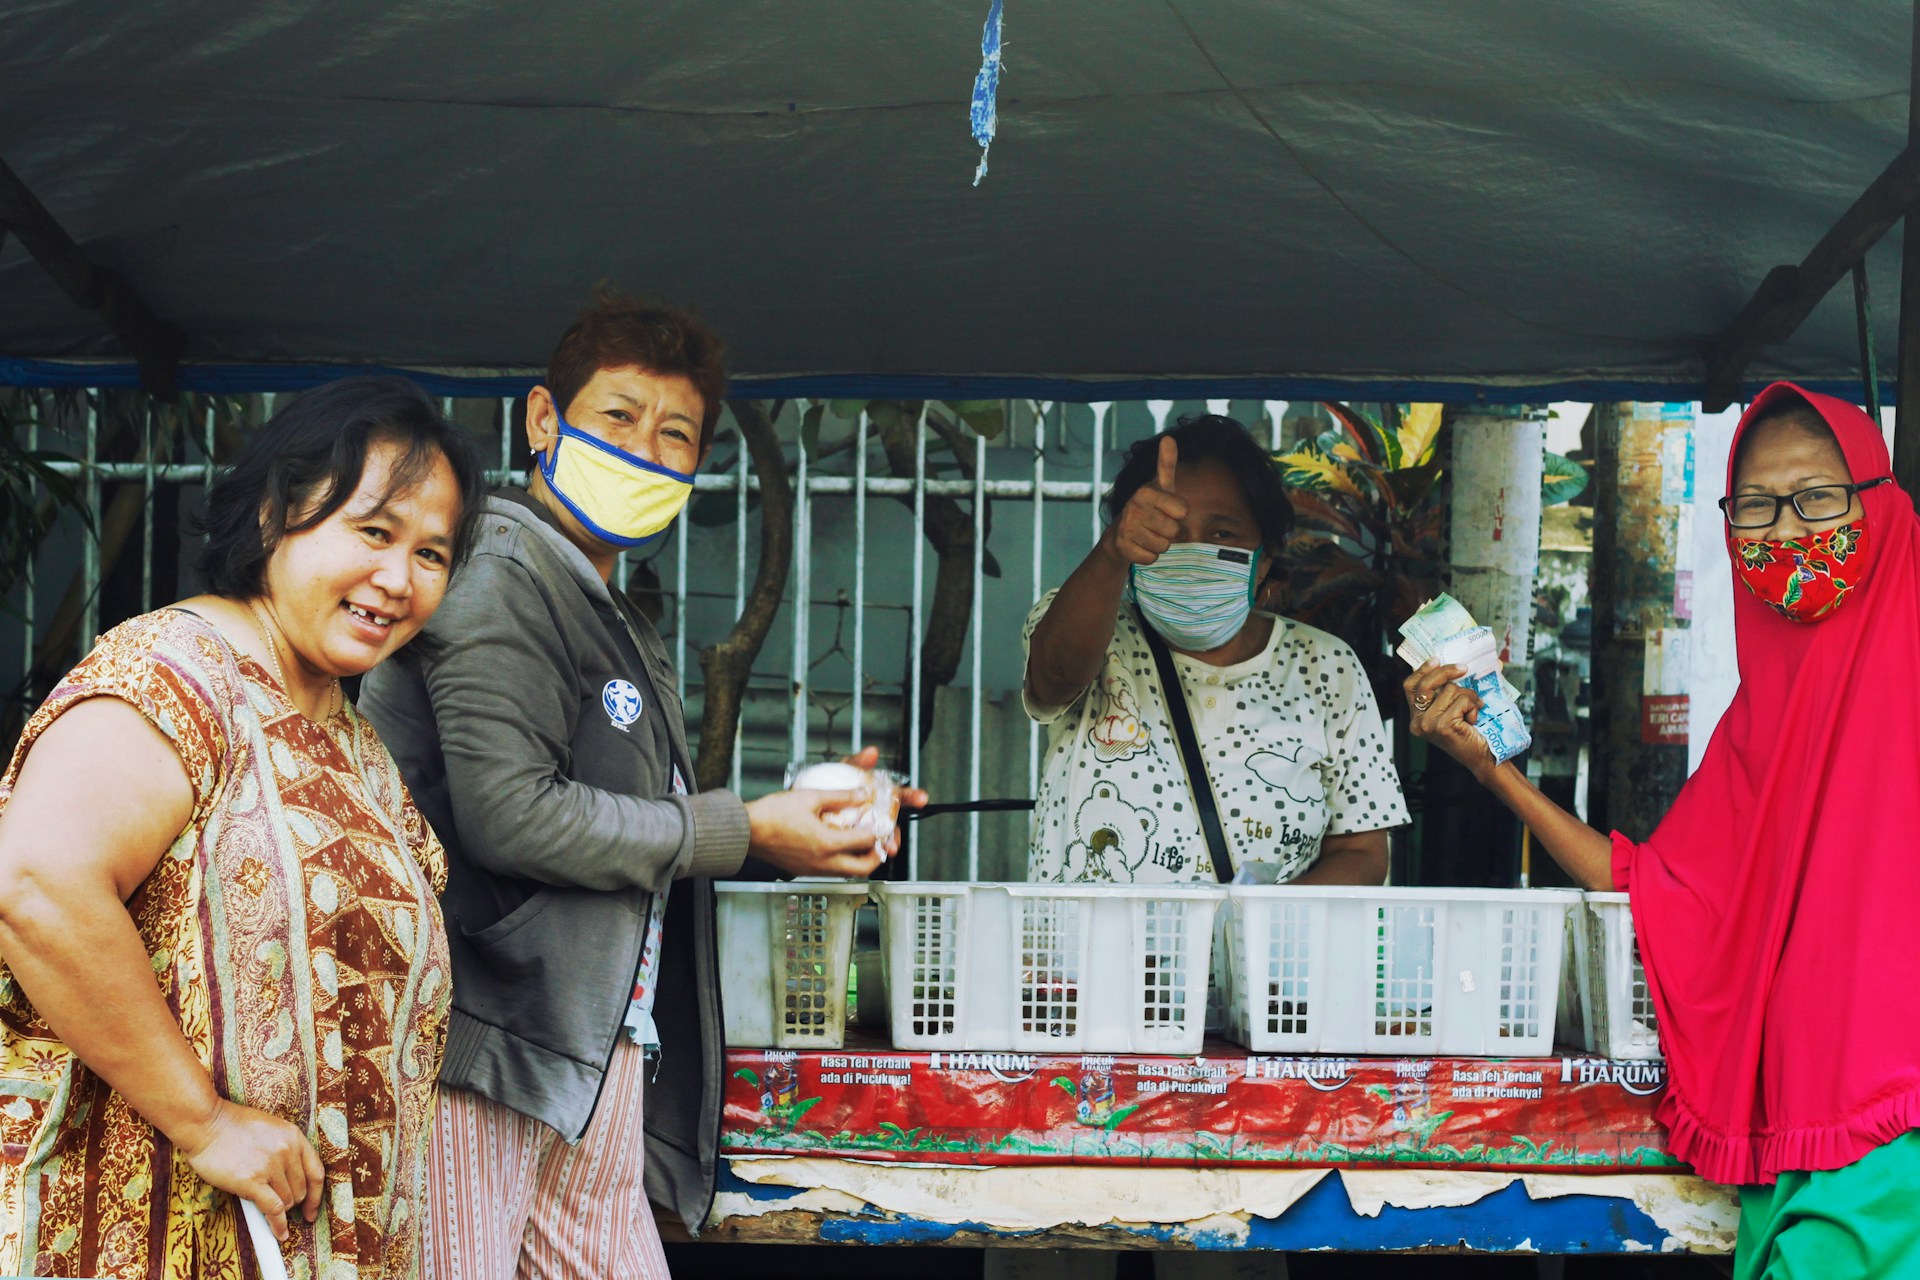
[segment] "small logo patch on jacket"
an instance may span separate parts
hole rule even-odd
[[[641,717],[644,702],[635,684],[623,679],[617,679],[607,682],[603,689],[602,702],[613,727],[624,732]]]

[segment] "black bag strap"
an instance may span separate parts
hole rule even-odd
[[[1135,616],[1156,664],[1162,688],[1162,698],[1167,710],[1217,879],[1220,883],[1232,883],[1234,871],[1224,832],[1220,823],[1216,802],[1177,670],[1165,642],[1135,608]]]

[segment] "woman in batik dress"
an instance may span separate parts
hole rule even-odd
[[[117,626],[67,675],[30,720],[0,784],[0,1273],[226,1280],[259,1274],[238,1201],[253,1201],[278,1237],[290,1275],[311,1280],[417,1276],[425,1162],[449,996],[447,948],[436,896],[446,875],[440,849],[375,733],[344,698],[339,679],[363,673],[415,635],[439,603],[479,505],[483,478],[469,446],[411,383],[389,378],[344,380],[301,396],[270,421],[209,495],[201,569],[210,591]]]

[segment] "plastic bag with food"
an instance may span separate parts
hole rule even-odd
[[[886,857],[886,847],[897,828],[902,782],[888,771],[880,769],[868,770],[843,762],[825,762],[789,771],[788,788],[799,790],[846,791],[861,793],[861,799],[850,805],[823,813],[822,820],[831,826],[871,832],[874,838],[874,850]]]

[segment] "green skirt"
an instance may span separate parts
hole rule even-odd
[[[1734,1265],[1735,1280],[1867,1280],[1920,1279],[1920,1130],[1905,1134],[1844,1168],[1828,1171],[1782,1173],[1775,1185],[1740,1188],[1741,1215]]]

